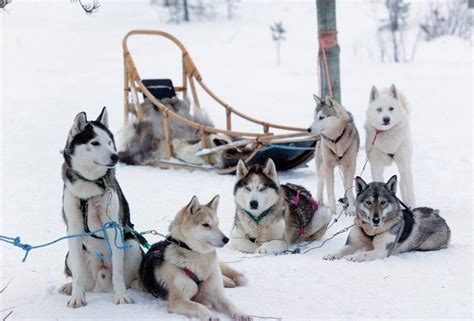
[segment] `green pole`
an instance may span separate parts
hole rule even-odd
[[[336,25],[336,0],[316,0],[319,46],[318,61],[320,73],[320,88],[321,98],[331,94],[331,88],[334,99],[341,103],[340,80],[340,67],[339,58],[340,48],[337,42]],[[328,81],[327,70],[329,74],[330,84]],[[325,62],[324,58],[326,58],[327,64]]]

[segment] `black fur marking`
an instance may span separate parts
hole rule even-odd
[[[398,243],[401,243],[405,241],[410,235],[413,229],[414,223],[415,225],[415,220],[412,212],[408,210],[403,210],[403,217],[404,223],[403,230],[398,240]]]
[[[278,192],[279,190],[279,186],[269,177],[265,174],[264,173],[264,168],[260,165],[256,164],[258,165],[253,165],[248,168],[248,174],[237,181],[234,187],[234,195],[235,195],[238,189],[247,185],[254,175],[258,175],[261,178],[263,185],[269,188],[273,189]]]
[[[164,257],[166,249],[171,243],[167,241],[161,241],[153,245],[145,255],[142,260],[139,271],[140,279],[142,285],[146,291],[150,293],[154,296],[158,298],[166,299],[168,295],[168,290],[161,284],[156,280],[155,274],[155,270],[159,268],[164,262]]]

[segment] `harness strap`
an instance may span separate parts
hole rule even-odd
[[[183,269],[187,276],[193,280],[196,284],[199,287],[202,282],[197,276],[194,272],[191,271],[188,267],[184,267]]]
[[[271,207],[264,211],[258,216],[256,217],[251,213],[244,209],[242,209],[246,215],[250,218],[258,225],[262,219],[264,219],[271,211],[273,207],[272,205]]]
[[[331,139],[325,135],[321,134],[321,136],[322,136],[326,139],[330,141],[334,144],[337,144],[343,136],[346,130],[347,126],[346,126],[341,134],[335,139]]]
[[[292,200],[290,200],[291,204],[292,204],[297,207],[296,209],[300,223],[300,234],[301,236],[305,235],[305,229],[309,224],[312,220],[312,219],[318,208],[319,207],[317,202],[311,197],[305,193],[301,193],[298,189],[295,196]],[[313,210],[311,215],[306,224],[305,224],[303,216],[301,213],[300,209],[298,208],[300,201],[300,195],[301,195],[307,199],[311,204]]]
[[[170,235],[167,235],[165,239],[168,243],[172,243],[181,247],[182,248],[187,249],[185,250],[193,251],[187,244],[182,241],[178,240],[174,238]]]

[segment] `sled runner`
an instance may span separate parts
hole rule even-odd
[[[123,38],[124,70],[124,120],[126,125],[129,121],[142,121],[144,116],[140,101],[140,93],[153,104],[154,108],[162,114],[163,122],[164,140],[167,158],[154,163],[159,168],[185,168],[193,170],[215,171],[222,174],[235,172],[237,164],[223,168],[217,168],[209,156],[218,151],[244,147],[248,150],[245,161],[248,165],[257,164],[263,164],[268,158],[272,158],[278,170],[285,170],[304,165],[313,157],[315,144],[319,138],[308,134],[304,128],[293,127],[276,124],[256,119],[241,112],[227,104],[221,99],[207,86],[184,45],[176,38],[168,33],[156,30],[132,30]],[[168,79],[151,79],[145,80],[141,78],[128,47],[129,38],[136,35],[157,36],[170,40],[182,51],[182,82],[181,86],[176,86]],[[194,107],[200,109],[200,103],[197,91],[197,84],[219,105],[224,109],[226,120],[226,129],[208,127],[185,118],[175,112],[159,101],[163,98],[169,98],[178,93],[187,98],[189,90]],[[201,153],[207,164],[203,165],[188,164],[174,159],[170,118],[180,122],[185,125],[198,130],[201,141],[204,148]],[[262,132],[246,132],[233,130],[232,117],[238,117],[262,127]],[[233,142],[229,144],[210,148],[209,139],[210,134],[223,134],[232,138]],[[283,133],[276,134],[271,131],[273,129],[283,131]]]

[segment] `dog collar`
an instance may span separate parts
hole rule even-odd
[[[180,247],[190,251],[193,251],[187,244],[182,241],[178,240],[174,238],[170,235],[167,235],[165,240],[169,243],[172,243],[176,245],[180,246]]]
[[[273,207],[274,206],[272,206],[267,209],[268,210],[263,211],[260,215],[256,217],[250,212],[244,209],[242,209],[247,216],[253,220],[258,226],[260,222],[260,221],[266,217],[271,211]]]

